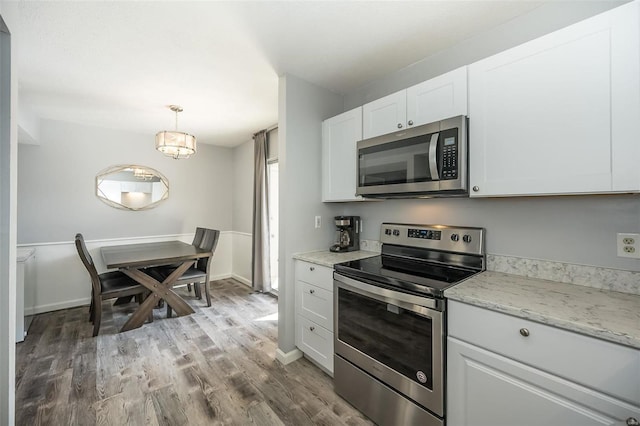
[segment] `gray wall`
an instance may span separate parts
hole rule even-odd
[[[464,41],[453,47],[426,58],[410,66],[377,80],[372,81],[345,95],[345,111],[452,70],[471,63],[538,37],[624,3],[628,1],[608,0],[595,1],[566,1],[545,3],[533,10],[489,31]]]
[[[40,146],[19,144],[18,164],[18,243],[33,243],[71,241],[76,232],[82,232],[87,239],[96,239],[174,234],[192,232],[197,225],[223,230],[232,230],[232,186],[228,183],[232,173],[232,149],[199,144],[197,155],[187,160],[174,160],[155,151],[153,134],[140,134],[55,121],[42,121]],[[116,164],[139,164],[155,168],[168,178],[170,186],[170,197],[154,209],[136,212],[115,209],[103,203],[94,195],[95,176],[100,170]]]
[[[252,233],[253,192],[254,160],[254,141],[250,140],[233,149],[233,200],[232,229],[237,232]]]
[[[248,233],[252,233],[253,221],[252,217],[253,211],[253,194],[254,160],[254,141],[250,140],[242,144],[233,148],[233,206],[232,227],[233,231]],[[269,149],[268,156],[270,160],[278,158],[278,144],[279,132],[277,128],[269,132]]]
[[[363,238],[378,240],[380,224],[385,221],[408,223],[460,225],[485,227],[487,231],[486,245],[487,253],[565,262],[640,271],[640,261],[616,257],[616,232],[640,232],[640,195],[613,196],[522,197],[517,198],[467,199],[440,199],[388,200],[381,202],[350,203],[343,205],[343,214],[361,215],[363,222]]]
[[[360,214],[364,221],[364,238],[377,240],[380,223],[384,221],[480,226],[487,228],[487,249],[489,253],[559,261],[640,271],[640,261],[616,257],[616,232],[640,232],[640,197],[636,195],[614,196],[585,196],[471,199],[392,200],[359,204],[351,203],[342,205],[342,214]],[[511,47],[610,8],[621,2],[560,2],[544,5],[497,28],[383,78],[370,83],[345,96],[345,110],[349,109]],[[473,126],[473,116],[469,124]]]
[[[322,121],[341,112],[343,107],[343,100],[341,96],[287,74],[279,79],[279,168],[280,180],[279,193],[280,227],[279,278],[279,326],[278,345],[280,350],[286,353],[295,349],[294,316],[294,279],[292,255],[295,253],[328,248],[333,237],[332,226],[329,219],[334,216],[337,206],[321,202],[321,129]],[[322,215],[322,228],[314,229],[314,215]]]

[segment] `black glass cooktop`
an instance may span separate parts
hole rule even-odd
[[[391,256],[380,255],[373,257],[336,264],[334,269],[340,273],[356,279],[363,279],[384,287],[394,287],[406,292],[442,298],[444,290],[453,286],[462,280],[478,272],[462,268]]]

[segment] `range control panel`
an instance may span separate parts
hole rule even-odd
[[[433,240],[441,240],[441,236],[442,232],[438,230],[439,231],[429,229],[425,229],[409,228],[408,231],[408,238],[415,238]]]
[[[476,254],[483,254],[484,246],[484,228],[461,227],[457,227],[442,225],[420,225],[389,223],[383,223],[381,226],[381,243],[425,248],[461,253]]]

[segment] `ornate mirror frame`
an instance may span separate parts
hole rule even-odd
[[[136,211],[151,209],[169,197],[169,181],[163,174],[152,168],[145,166],[132,164],[111,166],[97,173],[95,180],[95,195],[103,202],[112,207],[125,210]]]

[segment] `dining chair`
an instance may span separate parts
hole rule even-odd
[[[183,274],[175,283],[173,287],[194,284],[196,297],[201,300],[201,288],[204,287],[207,302],[207,306],[211,306],[211,298],[209,285],[212,259],[219,239],[220,231],[206,228],[196,228],[196,236],[192,244],[197,247],[211,252],[211,256],[200,259]],[[175,268],[171,266],[163,266],[165,267],[150,268],[147,273],[161,282],[168,277]],[[167,304],[167,317],[170,317],[172,313],[171,307]]]
[[[142,303],[145,295],[148,292],[146,288],[120,271],[115,271],[98,274],[92,258],[87,248],[82,234],[78,233],[75,237],[75,244],[79,255],[91,278],[92,292],[89,315],[89,319],[93,324],[93,336],[97,336],[100,328],[102,311],[102,301],[105,300],[135,296],[138,303]]]
[[[205,232],[205,228],[197,227],[196,230],[192,244],[193,246],[198,247],[199,247],[202,241]],[[197,297],[200,299],[201,297],[199,290],[200,289],[196,286],[195,292]],[[191,284],[190,282],[187,286],[189,293],[192,289]]]

